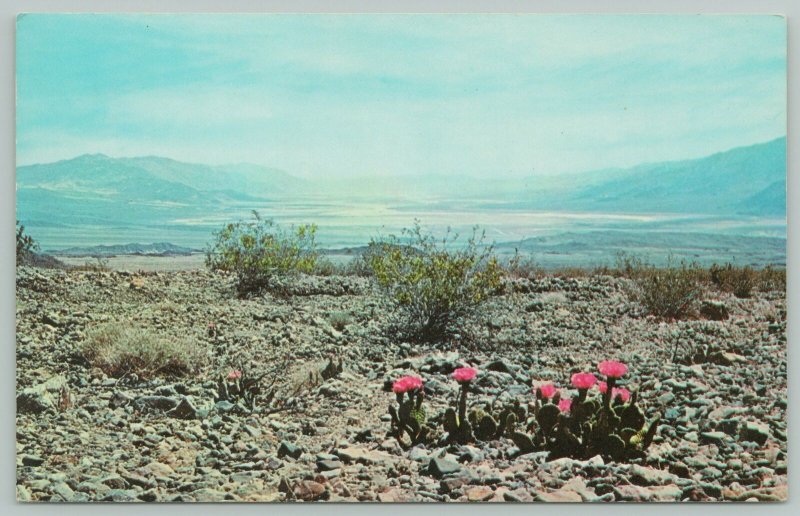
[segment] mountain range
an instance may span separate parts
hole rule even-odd
[[[169,211],[204,213],[214,206],[293,198],[334,196],[388,198],[444,208],[464,201],[477,202],[485,209],[558,210],[644,213],[707,213],[737,215],[782,216],[786,213],[786,141],[784,137],[760,144],[737,148],[698,159],[645,164],[625,169],[610,169],[563,176],[506,179],[444,176],[435,174],[388,177],[322,178],[313,181],[297,177],[278,169],[246,164],[215,166],[185,163],[162,157],[114,158],[100,154],[86,155],[53,163],[17,167],[17,208],[19,219],[53,223],[53,208],[58,207],[58,218],[82,223],[160,219]]]
[[[288,220],[317,223],[327,227],[319,234],[321,246],[332,248],[362,246],[384,225],[410,224],[417,217],[425,224],[442,225],[446,219],[471,227],[474,215],[493,222],[500,244],[511,216],[546,218],[553,212],[583,212],[580,221],[518,229],[529,240],[505,243],[539,254],[573,256],[584,251],[592,260],[598,251],[610,256],[623,249],[664,250],[683,248],[689,256],[729,256],[771,263],[781,256],[785,243],[786,185],[786,137],[763,143],[724,151],[698,159],[653,163],[622,169],[607,169],[574,174],[510,178],[502,176],[470,177],[431,173],[388,177],[298,177],[279,169],[247,164],[216,166],[186,163],[157,156],[120,158],[95,153],[57,162],[17,167],[17,217],[46,250],[73,248],[76,253],[127,253],[149,242],[167,242],[191,249],[202,248],[223,223],[241,218],[253,209]],[[628,222],[609,225],[599,214],[622,214]],[[124,245],[119,249],[93,249],[99,244]],[[655,219],[674,221],[661,226]],[[727,224],[735,218],[739,230]],[[146,248],[147,254],[164,251]]]

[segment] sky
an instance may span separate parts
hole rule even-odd
[[[103,153],[114,157],[152,155],[205,164],[256,163],[305,177],[418,174],[520,176],[559,174],[705,156],[714,152],[774,139],[786,134],[786,23],[781,16],[545,15],[147,15],[27,14],[17,20],[17,165],[55,161],[87,153]]]

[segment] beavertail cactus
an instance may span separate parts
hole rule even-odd
[[[452,376],[460,386],[456,401],[457,411],[451,408],[446,409],[444,420],[444,428],[448,435],[449,442],[465,443],[474,441],[473,427],[467,417],[467,395],[469,391],[471,383],[477,375],[477,369],[470,367],[456,368]]]
[[[532,435],[514,431],[512,438],[522,453],[539,449],[549,450],[551,459],[566,456],[585,459],[599,454],[607,459],[620,461],[641,457],[654,438],[660,415],[648,422],[638,402],[638,393],[616,386],[619,379],[627,373],[627,366],[621,362],[603,361],[597,368],[606,380],[598,382],[594,374],[582,372],[572,375],[571,382],[578,392],[570,398],[563,397],[553,384],[545,384],[535,389],[536,397],[534,416],[528,427]],[[595,386],[599,395],[590,396],[590,391]]]
[[[391,419],[391,433],[401,445],[406,446],[403,435],[407,435],[411,446],[424,442],[428,436],[430,430],[426,425],[426,413],[423,403],[423,383],[421,377],[407,376],[395,381],[392,388],[397,397],[397,407],[390,405],[389,412]]]

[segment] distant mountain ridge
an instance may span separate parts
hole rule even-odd
[[[571,197],[570,201],[573,206],[602,211],[656,212],[756,214],[771,215],[786,214],[786,138],[782,137],[768,142],[729,150],[698,159],[640,165],[626,170],[607,173],[617,176],[587,188],[579,188]]]
[[[84,247],[75,247],[49,252],[61,256],[97,256],[134,255],[157,256],[173,256],[194,254],[200,250],[175,245],[170,243],[161,242],[148,244],[134,243],[115,245],[103,245]]]
[[[565,176],[523,179],[447,177],[439,174],[359,178],[319,178],[311,182],[278,169],[246,164],[215,166],[185,163],[161,157],[112,158],[101,154],[85,155],[52,163],[17,167],[18,209],[25,218],[42,219],[52,215],[51,208],[58,205],[66,217],[87,223],[99,220],[125,218],[119,207],[124,206],[129,218],[150,220],[144,211],[161,210],[178,207],[201,212],[211,207],[235,203],[279,201],[288,197],[319,196],[344,196],[405,199],[418,202],[442,203],[442,207],[457,206],[460,201],[480,199],[486,209],[602,211],[607,212],[654,213],[663,212],[734,214],[778,216],[786,212],[786,137],[781,137],[769,142],[733,149],[697,159],[645,164],[626,169],[609,169]]]

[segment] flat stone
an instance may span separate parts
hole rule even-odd
[[[536,501],[560,503],[567,503],[582,502],[583,498],[575,491],[564,489],[551,492],[536,492]]]
[[[136,399],[134,403],[135,408],[140,411],[160,411],[167,412],[173,410],[179,405],[180,401],[174,398],[163,396],[143,396]]]
[[[159,477],[163,477],[167,478],[176,474],[173,468],[165,464],[158,462],[154,462],[149,463],[136,471],[145,476],[149,475]]]
[[[54,484],[53,489],[54,492],[59,495],[67,501],[71,501],[73,499],[75,492],[64,482],[58,482]]]
[[[490,487],[484,486],[475,486],[467,489],[466,493],[468,501],[473,502],[477,502],[486,501],[494,497],[494,491]]]
[[[681,488],[674,484],[669,485],[644,487],[632,485],[623,485],[615,486],[613,489],[617,499],[624,501],[645,502],[673,502],[680,501],[682,494]]]
[[[461,470],[461,465],[454,461],[447,459],[437,457],[430,461],[427,469],[428,473],[435,478],[441,478],[446,475],[455,473]]]
[[[45,461],[44,458],[34,455],[26,454],[28,455],[23,455],[21,460],[23,466],[29,466],[34,467],[42,465]]]
[[[730,439],[726,433],[718,431],[714,431],[712,432],[703,432],[699,434],[700,442],[708,444],[714,444],[719,445],[723,444]]]
[[[338,460],[321,460],[317,462],[317,468],[321,471],[329,471],[339,469],[342,467],[342,463]]]
[[[413,500],[412,496],[398,489],[392,489],[388,491],[380,493],[376,496],[378,501],[384,503],[400,503],[409,502]]]

